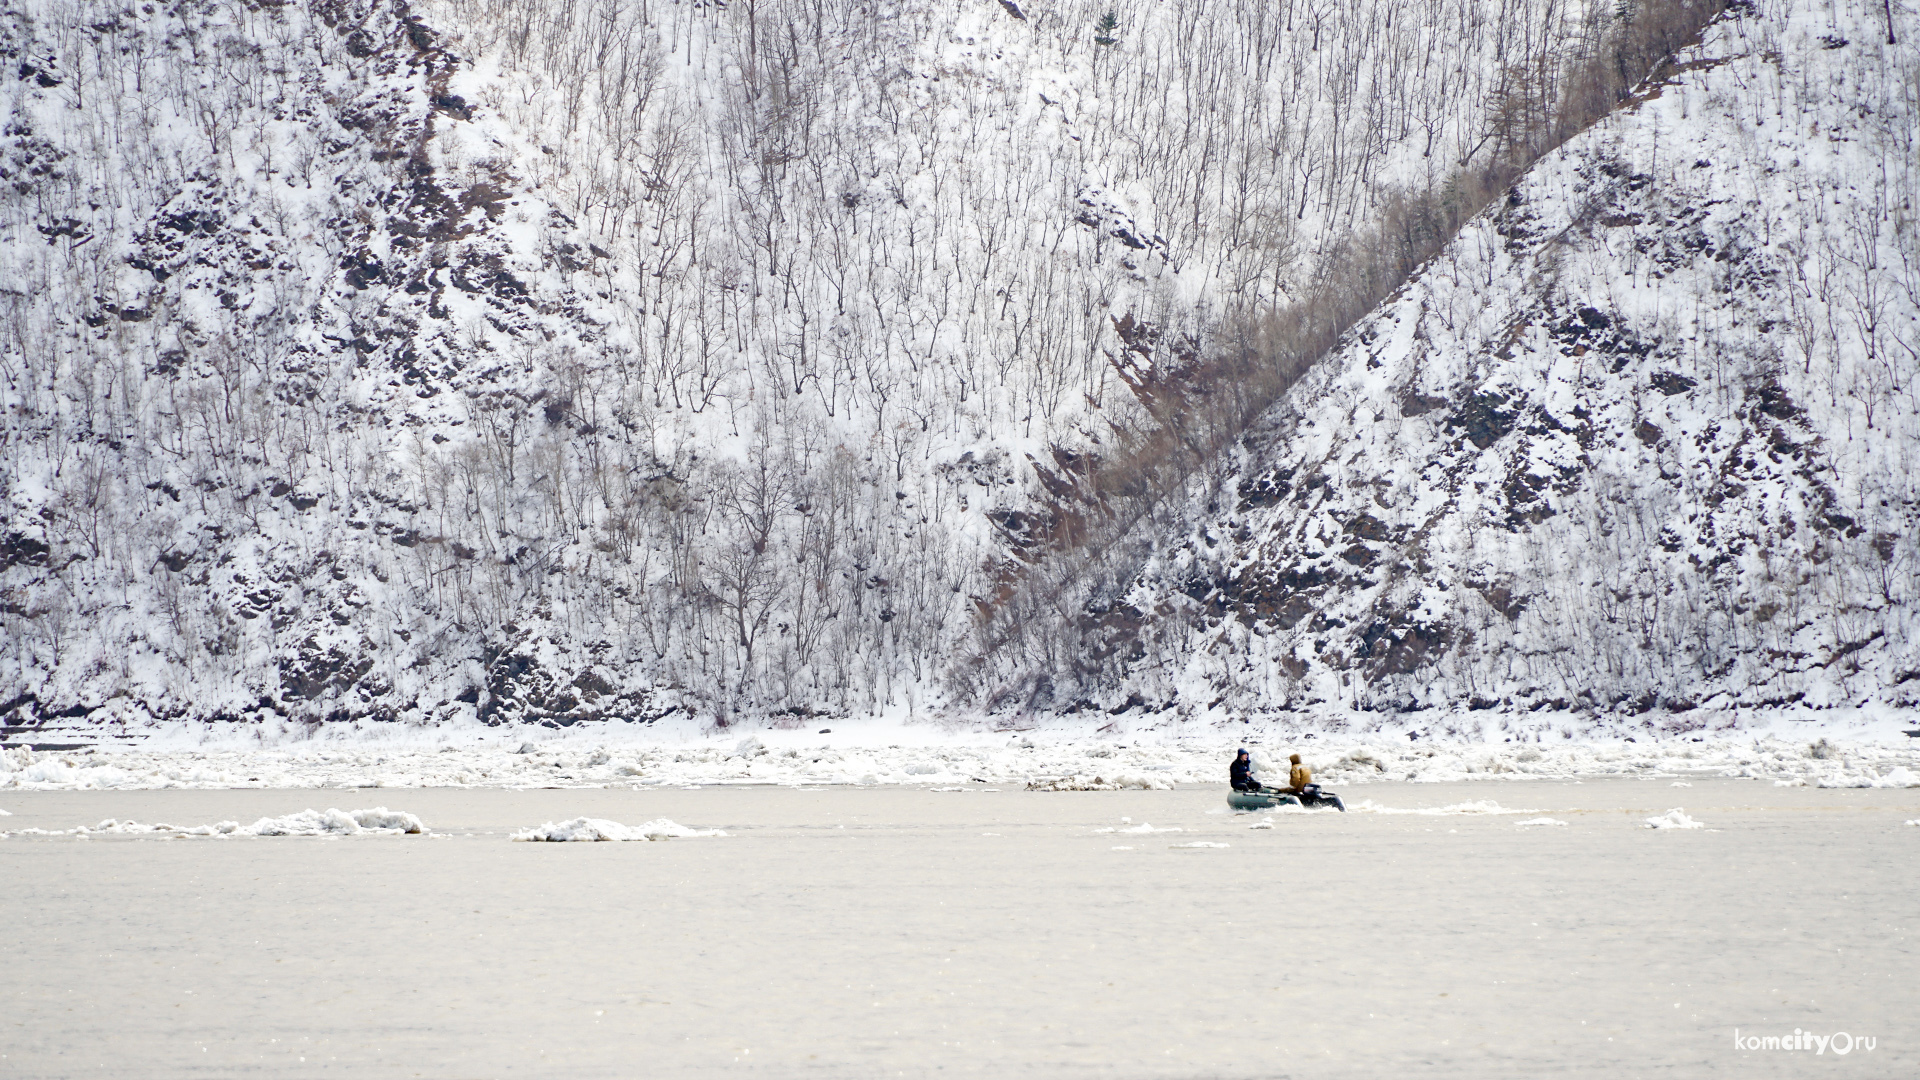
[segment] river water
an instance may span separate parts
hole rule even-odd
[[[1102,792],[869,789],[0,792],[0,921],[0,1077],[599,1077],[818,1076],[1169,1077],[1910,1076],[1920,1074],[1920,826],[1920,790],[1821,790],[1702,778],[1683,790],[1666,780],[1371,785],[1345,790],[1355,813],[1225,814],[1221,788]],[[238,838],[17,835],[119,819],[187,825],[374,804],[419,815],[432,834]],[[509,843],[511,831],[580,815],[636,824],[662,817],[728,834],[653,843]],[[1848,1052],[1735,1048],[1738,1035],[1873,1038]],[[1703,829],[1650,829],[1644,821],[1678,806]]]

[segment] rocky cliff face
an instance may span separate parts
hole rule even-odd
[[[518,401],[520,418],[566,409],[544,393],[544,370],[517,342],[558,350],[591,348],[599,334],[585,282],[598,255],[573,222],[514,175],[500,128],[480,125],[453,80],[470,66],[405,4],[250,5],[191,2],[169,6],[41,5],[4,11],[8,120],[0,146],[6,244],[0,291],[6,369],[4,594],[7,620],[3,711],[18,719],[393,715],[476,697],[468,666],[485,652],[435,600],[462,587],[481,541],[447,523],[474,514],[481,487],[453,480],[446,464],[425,489],[402,482],[424,450],[467,437],[476,401]],[[465,496],[427,500],[434,483]]]
[[[1610,6],[1451,0],[1411,10],[1124,3],[1096,38],[1105,7],[931,1],[895,5],[187,0],[166,5],[55,0],[0,6],[0,363],[3,367],[0,719],[108,723],[190,718],[555,723],[691,712],[705,721],[805,722],[817,713],[940,708],[953,656],[1031,563],[1073,542],[1075,477],[1155,431],[1170,392],[1255,313],[1319,294],[1379,205],[1444,189],[1456,172],[1514,142],[1509,120],[1552,108],[1552,76],[1608,32]]]
[[[1127,630],[1102,632],[1107,677],[1140,700],[1206,709],[1287,712],[1317,722],[1527,730],[1579,726],[1607,716],[1679,730],[1728,723],[1744,711],[1920,704],[1920,482],[1914,475],[1920,448],[1920,63],[1910,23],[1885,26],[1880,8],[1779,3],[1734,10],[1620,113],[1550,155],[1351,334],[1323,367],[1265,419],[1201,499],[1185,538],[1163,547],[1117,604]]]
[[[1557,152],[1359,328],[1184,506],[1181,485],[1263,396],[1238,384],[1404,272],[1367,245],[1427,251],[1478,176],[1533,152],[1594,61],[1662,6],[1461,0],[1410,7],[1126,2],[1096,38],[1106,7],[927,0],[903,5],[184,0],[171,6],[53,0],[0,7],[0,378],[0,720],[135,725],[179,719],[444,723],[660,718],[803,724],[820,715],[1076,707],[1668,710],[1907,698],[1911,679],[1915,63],[1860,9],[1747,8],[1620,116]],[[1151,564],[1095,556],[1144,491],[1152,508],[1114,555],[1156,548]],[[1013,624],[1037,647],[995,649]]]

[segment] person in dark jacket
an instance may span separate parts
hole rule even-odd
[[[1235,791],[1258,791],[1262,787],[1253,772],[1253,764],[1248,751],[1242,747],[1230,767],[1230,784]]]

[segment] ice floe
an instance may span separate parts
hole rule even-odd
[[[1515,826],[1521,827],[1559,826],[1563,827],[1569,824],[1565,821],[1543,816],[1515,822]]]
[[[0,837],[28,836],[160,835],[186,837],[231,837],[342,836],[369,834],[424,834],[430,831],[417,815],[378,807],[351,811],[307,809],[293,814],[261,818],[248,825],[229,820],[207,825],[181,826],[164,823],[146,823],[130,820],[107,819],[94,826],[81,826],[68,830],[49,830],[32,828],[0,833]]]
[[[560,822],[549,822],[538,827],[517,831],[510,838],[516,841],[552,842],[653,841],[681,838],[726,836],[726,832],[716,829],[693,829],[664,818],[656,819],[637,826],[629,826],[606,819],[580,817]]]
[[[1172,790],[1173,784],[1167,780],[1143,774],[1116,774],[1110,778],[1096,775],[1091,777],[1079,776],[1037,779],[1030,780],[1027,785],[1029,790],[1042,791],[1108,791],[1129,789],[1148,790]]]
[[[1829,788],[1909,788],[1920,787],[1920,775],[1905,766],[1895,766],[1883,774],[1871,772],[1830,777],[1820,777],[1817,786]]]
[[[1687,815],[1683,808],[1674,808],[1661,815],[1647,818],[1644,823],[1645,827],[1653,829],[1697,829],[1705,827],[1704,823]]]
[[[1123,825],[1118,827],[1111,826],[1098,828],[1092,831],[1096,834],[1131,834],[1140,835],[1157,833],[1178,832],[1183,831],[1181,827],[1155,827],[1148,823],[1142,823],[1138,825],[1130,825],[1130,818],[1122,818]]]

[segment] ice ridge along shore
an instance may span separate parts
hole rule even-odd
[[[770,732],[725,744],[586,746],[567,743],[453,744],[435,747],[293,746],[258,748],[148,748],[107,746],[71,752],[0,749],[0,791],[282,788],[523,788],[745,785],[916,785],[965,792],[1010,784],[1058,790],[1167,787],[1178,784],[1221,783],[1235,742],[1218,737],[1173,743],[1117,745],[1083,740],[1044,741],[1022,736],[935,745],[836,745],[798,733]],[[1730,777],[1818,787],[1920,787],[1920,748],[1909,742],[1814,740],[1769,736],[1551,744],[1503,744],[1317,740],[1254,747],[1265,773],[1275,774],[1290,748],[1305,753],[1323,783],[1349,786],[1375,781],[1421,782],[1602,777]]]

